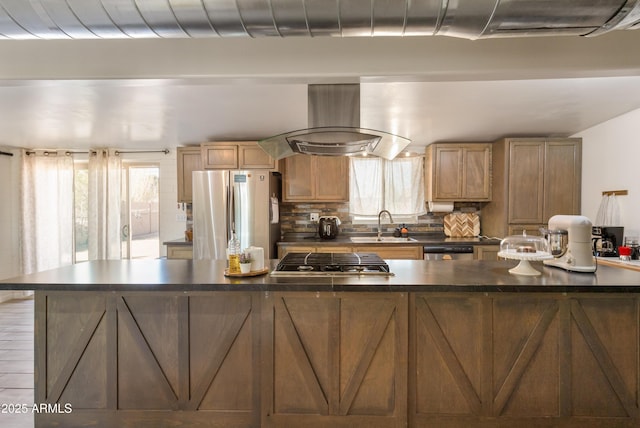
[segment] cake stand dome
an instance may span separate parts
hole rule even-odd
[[[541,236],[526,235],[524,230],[522,235],[517,235],[509,236],[503,239],[500,244],[500,250],[497,255],[503,258],[515,260],[520,260],[520,264],[508,271],[513,274],[533,276],[542,274],[532,267],[530,261],[540,261],[553,259],[549,247],[548,241]]]

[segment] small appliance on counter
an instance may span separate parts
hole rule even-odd
[[[319,216],[319,235],[321,239],[334,239],[338,236],[339,232],[340,219],[336,216]]]
[[[639,241],[637,237],[625,237],[624,247],[629,247],[631,252],[631,260],[636,260],[640,259],[640,245]]]
[[[549,249],[553,259],[543,261],[544,265],[558,267],[568,271],[581,272],[595,272],[596,268],[592,248],[592,223],[587,217],[576,215],[556,215],[550,218],[547,231],[545,231],[549,242]]]
[[[618,226],[593,226],[592,229],[593,251],[594,255],[602,257],[619,257],[618,247],[623,245],[624,227]]]

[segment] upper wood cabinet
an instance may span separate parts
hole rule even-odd
[[[491,201],[491,165],[492,143],[436,143],[427,146],[425,153],[425,198],[429,201]]]
[[[245,142],[211,142],[201,144],[201,153],[204,169],[275,169],[276,162],[254,142],[247,141]]]
[[[314,156],[310,155],[295,155],[284,159],[283,186],[283,201],[306,201],[343,202],[349,200],[349,157]]]
[[[524,230],[534,233],[540,226],[546,226],[551,216],[559,214],[572,215],[580,214],[581,206],[581,138],[559,139],[530,138],[508,138],[494,143],[493,152],[493,201],[482,208],[482,234],[503,237]]]
[[[199,146],[194,146],[192,147],[178,147],[176,152],[177,154],[177,163],[178,185],[177,192],[178,202],[183,203],[188,203],[192,202],[192,172],[195,171],[202,170],[202,163],[201,150]]]

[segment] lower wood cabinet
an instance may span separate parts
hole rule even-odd
[[[67,427],[99,426],[106,427],[159,427],[164,426],[255,427],[260,425],[259,331],[260,313],[259,295],[251,293],[220,292],[188,295],[168,292],[118,293],[97,292],[57,293],[36,292],[35,359],[35,402],[69,404],[73,410],[69,413],[36,413],[35,418],[36,427],[62,426]]]
[[[487,297],[429,293],[417,293],[410,297],[409,378],[409,426],[486,427],[558,427],[636,426],[640,423],[639,392],[639,300],[635,298],[597,296],[571,297],[528,295],[491,295]]]
[[[475,260],[494,261],[499,259],[497,255],[500,250],[500,245],[474,245],[473,249],[474,258]]]
[[[405,294],[330,293],[272,293],[265,300],[265,316],[263,323],[263,397],[262,408],[264,426],[313,427],[406,427],[406,402],[407,302]]]
[[[167,259],[193,259],[193,247],[190,245],[177,245],[167,244]]]
[[[640,294],[515,293],[308,291],[272,292],[244,291],[186,292],[81,292],[37,290],[35,298],[35,403],[72,407],[72,413],[35,413],[35,427],[166,427],[170,426],[221,427],[504,427],[640,427]]]
[[[392,259],[400,259],[421,260],[423,257],[423,244],[417,245],[333,245],[329,246],[325,245],[311,246],[292,244],[278,246],[278,257],[281,258],[289,252],[336,253],[367,252],[378,254],[380,257],[387,260]]]

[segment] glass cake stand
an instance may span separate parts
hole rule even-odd
[[[541,272],[532,267],[530,262],[535,261],[541,261],[553,259],[549,247],[547,240],[540,236],[528,236],[523,230],[523,235],[516,235],[507,237],[502,240],[500,244],[500,250],[496,256],[508,259],[517,260],[521,261],[517,266],[509,270],[511,274],[531,276],[541,275]]]

